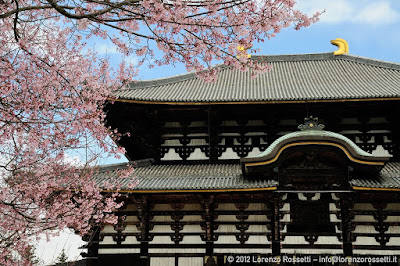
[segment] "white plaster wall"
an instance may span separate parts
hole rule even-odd
[[[170,225],[154,225],[152,230],[150,230],[150,233],[160,232],[165,233],[174,233],[174,231],[172,230]]]
[[[337,197],[336,197],[335,193],[331,193],[331,195],[332,199],[336,201],[341,200]]]
[[[356,222],[374,222],[375,220],[373,216],[371,215],[355,215],[354,219],[351,221]]]
[[[352,232],[355,233],[377,233],[377,232],[374,227],[375,226],[369,225],[357,225],[354,231]]]
[[[371,205],[373,204],[367,203],[355,203],[354,206],[353,210],[357,210],[376,211],[376,209]]]
[[[195,211],[199,211],[203,210],[200,204],[185,204],[182,210],[186,211],[189,210]]]
[[[103,240],[98,243],[101,244],[116,244],[116,242],[114,242],[112,236],[104,236]]]
[[[222,126],[239,126],[237,122],[234,120],[223,120],[222,122]]]
[[[200,148],[195,148],[194,152],[190,154],[190,156],[186,159],[189,160],[204,160],[208,159],[208,158],[204,152],[202,152]]]
[[[203,230],[202,229],[200,225],[185,225],[181,231],[179,232],[184,233],[190,232],[192,233],[199,232],[197,233],[202,233],[205,231]]]
[[[387,210],[400,211],[400,204],[398,203],[388,203],[386,209]]]
[[[330,222],[342,222],[337,218],[336,214],[331,214],[329,215],[330,219]]]
[[[259,148],[255,147],[256,148],[253,148],[251,152],[250,151],[247,157],[253,157],[259,155],[261,152]]]
[[[391,237],[389,241],[386,245],[391,246],[400,246],[400,237]],[[397,233],[399,233],[399,230],[397,230]]]
[[[199,127],[206,126],[206,123],[203,121],[192,121],[189,126],[190,127]]]
[[[203,266],[204,264],[204,258],[200,257],[181,257],[180,259],[179,257],[178,265],[181,266]]]
[[[153,211],[172,211],[174,210],[171,206],[170,204],[155,204],[152,210]]]
[[[386,220],[384,221],[387,222],[398,222],[399,224],[400,220],[400,216],[388,216]]]
[[[150,221],[155,222],[168,222],[175,221],[170,217],[172,216],[154,216],[152,220]]]
[[[162,144],[161,145],[162,147],[169,146],[183,146],[178,139],[168,139]]]
[[[136,233],[141,232],[137,229],[136,225],[127,225],[124,231],[122,232],[129,233]]]
[[[352,243],[354,244],[352,245],[378,245],[380,244],[376,241],[374,237],[361,236],[357,236],[356,241]]]
[[[268,220],[267,215],[249,215],[248,219],[245,221],[260,222],[269,222],[269,218]]]
[[[290,203],[285,203],[281,209],[279,210],[282,211],[290,211]]]
[[[99,254],[137,254],[139,253],[140,255],[140,249],[132,248],[127,248],[109,249],[101,249],[101,247],[98,251]]]
[[[100,232],[107,233],[116,233],[115,229],[114,231],[114,226],[112,225],[105,225],[102,231]]]
[[[137,216],[126,216],[125,220],[123,221],[128,222],[138,222],[139,221]]]
[[[219,203],[217,208],[215,210],[231,211],[232,210],[236,211],[237,209],[234,203]]]
[[[248,211],[263,211],[267,210],[267,208],[266,204],[262,203],[250,203],[247,209],[245,210]]]
[[[196,222],[197,220],[197,222],[201,221],[199,222],[203,221],[201,217],[201,215],[185,215],[182,220],[179,221],[184,222]]]
[[[191,139],[188,145],[189,146],[208,145],[207,144],[207,143],[206,139],[200,138],[201,139],[195,138],[197,139]],[[199,134],[189,134],[188,137],[194,137]],[[208,136],[205,137],[208,138]]]
[[[230,254],[258,254],[256,253],[265,254],[270,253],[273,251],[270,249],[257,249],[239,248],[215,248],[214,251],[215,253]]]
[[[290,218],[290,214],[286,214],[284,215],[283,215],[282,219],[279,221],[284,222],[290,222],[291,221]]]
[[[220,225],[219,225],[217,230],[214,231],[217,233],[223,232],[230,233],[236,233],[241,231],[237,230],[235,225],[228,225],[222,224]]]
[[[309,248],[305,249],[281,249],[281,253],[296,254],[343,254],[343,253],[342,249],[316,249]]]
[[[214,243],[217,244],[240,244],[240,242],[235,239],[237,238],[233,235],[221,235],[217,238],[219,239]]]
[[[305,240],[304,236],[287,236],[283,239],[285,240],[280,243],[285,244],[303,244],[307,245],[310,244],[306,241]]]
[[[269,244],[271,243],[268,239],[266,235],[264,236],[253,235],[249,236],[249,238],[247,242],[246,240],[246,244]]]
[[[140,244],[140,243],[135,236],[127,236],[124,242],[122,243],[125,244]]]
[[[338,237],[334,236],[319,236],[317,242],[316,240],[315,244],[336,244],[340,245],[343,244],[339,241]]]
[[[189,236],[184,236],[182,242],[181,240],[180,244],[205,244],[205,241],[202,241],[201,237],[199,236],[201,235],[197,235],[193,236],[191,235]]]
[[[247,231],[246,231],[247,233],[256,232],[263,232],[261,233],[271,232],[267,229],[267,225],[250,225]]]
[[[177,128],[181,127],[180,123],[178,122],[165,122],[164,125],[164,127]]]
[[[170,236],[154,236],[153,240],[150,242],[148,243],[151,244],[173,244],[175,243],[171,240]]]
[[[175,258],[173,257],[151,257],[150,260],[150,266],[175,266]]]
[[[165,249],[161,249],[149,248],[149,253],[167,253],[171,254],[172,253],[200,253],[205,254],[205,249],[189,249],[177,248]]]
[[[222,160],[223,159],[240,159],[240,157],[236,154],[238,153],[234,152],[232,148],[227,148],[225,152],[223,153],[222,154],[222,155],[218,158]]]
[[[390,156],[390,153],[385,149],[384,149],[382,145],[377,145],[377,147],[373,152],[372,150],[372,155],[379,156]]]
[[[223,222],[237,221],[236,216],[234,215],[218,215],[217,219],[214,221]]]
[[[182,159],[177,152],[176,153],[174,148],[170,148],[166,154],[165,152],[165,155],[160,159],[163,160],[182,160]]]
[[[329,210],[332,211],[340,211],[340,209],[336,207],[337,206],[333,203],[329,203]]]
[[[398,226],[389,226],[388,229],[389,230],[385,233],[392,234],[400,234],[400,227]]]

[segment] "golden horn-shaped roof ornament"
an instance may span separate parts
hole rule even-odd
[[[339,48],[338,49],[338,50],[334,52],[334,55],[340,55],[349,53],[349,48],[348,44],[346,40],[339,38],[334,39],[336,40],[331,40],[331,43]]]
[[[251,58],[251,55],[249,54],[246,55],[246,53],[248,49],[247,49],[243,46],[238,46],[238,48],[237,48],[239,52],[237,56],[237,58],[239,58],[243,56],[249,58]]]

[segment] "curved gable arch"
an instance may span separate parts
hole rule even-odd
[[[323,130],[323,125],[319,124],[317,119],[311,117],[306,119],[304,124],[299,126],[301,131],[294,132],[283,136],[274,141],[265,151],[258,155],[253,157],[242,158],[241,161],[243,175],[260,177],[265,176],[276,178],[280,177],[299,178],[325,176],[331,175],[333,179],[337,177],[343,185],[347,179],[351,170],[351,175],[357,176],[367,172],[371,175],[378,174],[390,157],[373,155],[364,151],[348,138],[338,133]]]

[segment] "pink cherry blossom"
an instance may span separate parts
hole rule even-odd
[[[102,59],[84,45],[86,40],[94,37],[107,38],[126,56],[134,55],[141,57],[140,64],[147,60],[154,65],[167,65],[182,62],[189,71],[196,71],[209,82],[215,80],[219,71],[210,67],[214,60],[219,60],[229,66],[243,70],[251,69],[254,75],[268,70],[269,66],[249,60],[247,56],[238,56],[237,46],[251,48],[255,42],[261,42],[272,37],[282,29],[293,25],[296,30],[318,20],[318,13],[310,17],[294,9],[295,0],[238,0],[193,1],[135,0],[80,1],[64,0],[1,0],[0,5],[0,265],[32,264],[24,253],[29,247],[31,239],[42,233],[51,234],[52,230],[70,227],[80,234],[88,234],[93,224],[117,222],[112,213],[123,204],[120,200],[118,179],[106,184],[97,184],[92,180],[97,168],[92,164],[101,153],[117,154],[124,151],[107,142],[107,137],[117,140],[121,135],[105,126],[105,114],[102,108],[106,101],[112,101],[112,91],[122,87],[137,74],[137,67],[122,62],[118,69],[112,69],[107,59]],[[83,165],[77,166],[64,160],[65,154],[72,150],[84,150],[89,155]],[[120,179],[131,174],[131,169],[120,173]],[[128,185],[132,189],[137,182],[133,181]]]

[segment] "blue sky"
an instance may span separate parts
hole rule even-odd
[[[336,50],[336,47],[330,44],[330,40],[343,37],[349,44],[350,54],[400,63],[400,0],[299,0],[297,5],[300,10],[310,14],[316,11],[325,11],[319,22],[307,28],[296,31],[291,28],[284,30],[272,39],[256,46],[262,50],[259,54],[288,54],[328,52]],[[41,242],[36,252],[45,262],[49,262],[61,252],[62,247],[65,247],[70,259],[76,259],[79,255],[77,248],[81,243],[78,236],[64,232],[59,238],[55,238],[49,243]],[[180,74],[186,72],[183,66],[179,65],[175,68],[167,66],[150,69],[141,66],[139,79],[151,79],[165,77]],[[114,64],[122,58],[110,44],[103,41],[96,43],[95,49],[102,55],[108,55]],[[107,158],[100,163],[114,163],[126,161],[122,159]],[[128,60],[136,62],[137,58],[131,56]]]
[[[400,1],[396,0],[299,0],[297,7],[301,10],[309,14],[319,11],[325,10],[325,13],[321,15],[321,20],[307,28],[297,31],[292,28],[285,29],[274,38],[263,43],[254,46],[261,49],[260,54],[283,54],[316,53],[333,51],[337,48],[330,44],[330,40],[337,38],[344,38],[349,44],[350,50],[350,54],[396,62],[400,63],[400,54],[399,50],[400,38]],[[139,79],[150,79],[170,76],[186,72],[183,66],[179,66],[172,68],[168,66],[151,69],[142,66],[139,75]]]

